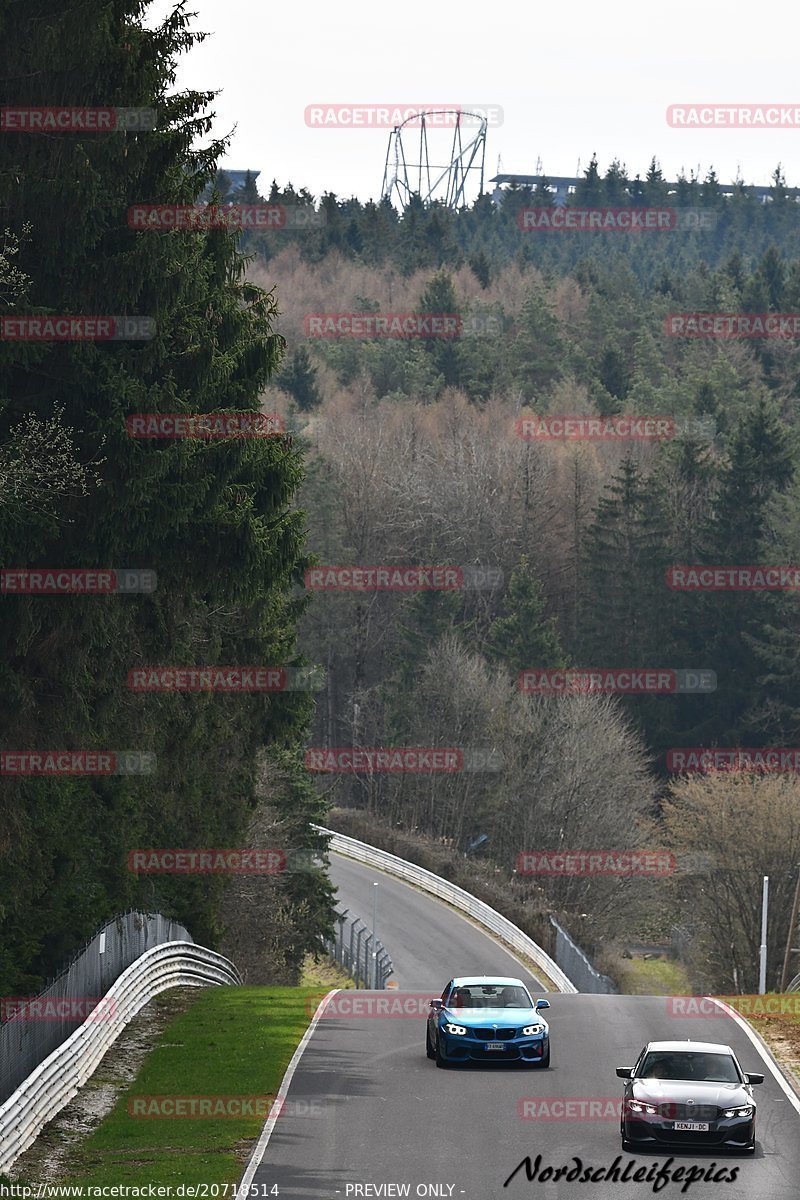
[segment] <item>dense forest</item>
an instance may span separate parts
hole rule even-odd
[[[297,665],[296,620],[302,606],[303,520],[294,503],[303,472],[301,450],[287,438],[136,441],[126,435],[126,417],[133,413],[258,412],[262,390],[284,352],[272,298],[245,278],[245,263],[233,233],[152,237],[127,227],[126,210],[139,200],[192,203],[212,176],[225,144],[206,141],[209,94],[174,92],[175,59],[197,40],[181,8],[152,30],[142,27],[140,3],[64,7],[46,0],[36,6],[37,30],[8,16],[2,35],[3,75],[15,80],[15,103],[32,107],[49,95],[73,106],[139,106],[161,114],[155,132],[44,136],[4,130],[0,142],[0,315],[117,314],[146,316],[156,329],[150,340],[31,341],[0,337],[0,562],[5,569],[144,570],[155,574],[156,590],[134,594],[0,594],[0,747],[4,750],[133,751],[155,763],[152,773],[27,775],[6,772],[0,780],[0,995],[30,992],[57,969],[101,922],[130,906],[177,915],[200,943],[220,944],[223,875],[136,875],[127,866],[135,847],[225,847],[243,845],[255,819],[279,847],[318,847],[308,822],[323,811],[301,763],[310,696],[298,690],[279,694],[135,693],[126,686],[130,669],[146,664]],[[263,880],[266,918],[250,910],[259,940],[272,937],[275,978],[291,975],[331,921],[330,888],[321,872],[290,872]]]
[[[800,851],[800,792],[796,776],[749,772],[680,779],[669,771],[669,750],[688,747],[793,747],[800,741],[796,591],[683,591],[667,586],[667,570],[677,564],[797,564],[800,560],[798,505],[798,347],[792,338],[678,338],[666,332],[669,313],[788,313],[800,310],[800,213],[777,169],[771,201],[761,205],[743,188],[725,199],[709,180],[687,182],[681,204],[715,209],[713,232],[523,232],[515,214],[544,198],[512,189],[461,212],[411,207],[405,213],[323,195],[321,227],[246,234],[252,279],[275,289],[288,354],[264,398],[268,410],[281,410],[308,452],[308,475],[301,492],[312,548],[320,563],[481,565],[498,571],[494,586],[477,589],[319,593],[300,622],[304,647],[327,671],[314,722],[314,746],[459,746],[493,755],[494,769],[420,775],[374,772],[322,776],[321,787],[339,803],[372,815],[375,825],[412,830],[463,851],[483,833],[483,853],[509,873],[523,850],[643,845],[670,847],[684,863],[673,880],[548,879],[540,882],[572,929],[596,946],[622,932],[669,936],[674,925],[689,931],[698,985],[731,989],[755,985],[759,879],[766,872],[774,881],[771,973],[777,972]],[[690,669],[714,672],[715,690],[666,695],[538,696],[519,692],[519,671],[557,667]],[[309,314],[456,313],[463,324],[458,338],[309,336]],[[675,419],[662,440],[545,440],[520,436],[526,417],[633,414]],[[692,805],[748,808],[749,863],[743,864],[732,810],[726,866]],[[601,180],[593,161],[575,205],[634,203],[616,163]],[[654,162],[640,203],[670,203]],[[308,193],[274,187],[264,201],[287,206],[314,203]],[[719,950],[720,912],[726,923],[725,950]]]
[[[211,93],[174,92],[176,58],[196,41],[183,8],[146,30],[139,2],[123,0],[97,21],[87,0],[84,21],[41,0],[41,36],[31,40],[23,23],[3,29],[3,60],[21,106],[50,94],[71,105],[137,106],[160,114],[156,130],[35,138],[8,128],[0,141],[0,318],[114,313],[146,319],[153,335],[139,340],[0,340],[0,561],[6,569],[139,570],[154,573],[155,589],[131,595],[0,595],[0,742],[4,750],[126,750],[152,757],[151,774],[30,776],[4,771],[0,784],[0,993],[34,990],[106,917],[135,904],[177,915],[200,941],[243,948],[257,936],[273,979],[289,981],[332,922],[331,889],[322,871],[293,871],[265,881],[258,900],[219,877],[137,876],[127,866],[135,847],[226,847],[250,841],[320,851],[309,825],[334,801],[373,821],[464,853],[481,834],[484,860],[509,878],[526,850],[658,847],[677,856],[671,879],[555,878],[539,894],[586,943],[683,929],[698,986],[754,987],[759,877],[773,877],[770,978],[773,984],[800,851],[800,790],[796,774],[726,773],[675,778],[668,751],[683,747],[790,747],[800,740],[796,591],[680,591],[666,585],[675,564],[800,563],[798,349],[794,337],[674,337],[667,318],[679,313],[790,313],[800,310],[800,213],[778,166],[767,204],[743,184],[725,197],[713,171],[668,189],[655,158],[642,179],[592,159],[572,206],[662,206],[713,216],[699,225],[629,232],[526,230],[522,212],[553,203],[547,185],[481,196],[460,212],[412,201],[405,210],[276,184],[262,198],[251,175],[236,194],[219,163],[227,143],[209,140]],[[133,693],[128,672],[153,664],[316,668],[322,684],[269,694]],[[524,670],[568,668],[713,671],[716,690],[663,695],[528,695],[518,685]],[[313,565],[450,566],[486,575],[481,587],[314,593],[303,581]],[[303,755],[309,747],[456,747],[464,768],[453,772],[313,774]],[[132,205],[279,205],[315,218],[270,230],[132,228]],[[262,438],[134,440],[126,430],[131,415],[223,413],[279,413],[286,432]],[[672,435],[660,440],[547,440],[521,435],[535,417],[636,415],[672,421]],[[458,337],[313,337],[313,315],[455,314]]]

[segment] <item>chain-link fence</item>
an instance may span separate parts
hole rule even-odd
[[[159,914],[147,914],[131,910],[114,918],[99,929],[59,975],[34,997],[0,997],[0,1103],[7,1099],[25,1078],[88,1018],[103,1020],[105,1009],[99,1002],[118,977],[140,956],[153,947],[171,941],[194,941],[184,926]]]
[[[334,939],[328,943],[326,948],[331,955],[355,981],[358,987],[385,989],[386,980],[393,974],[393,964],[380,939],[374,939],[371,931],[361,920],[344,909],[336,914],[335,923],[336,929]]]
[[[551,915],[550,920],[556,931],[555,961],[567,975],[580,992],[591,993],[616,994],[616,989],[610,978],[597,971],[592,965],[584,952]]]

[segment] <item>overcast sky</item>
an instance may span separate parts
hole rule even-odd
[[[800,185],[800,123],[776,129],[671,128],[666,109],[672,104],[787,104],[800,106],[797,52],[800,6],[787,0],[743,7],[692,0],[635,4],[571,0],[531,4],[499,0],[483,4],[397,4],[359,0],[340,5],[314,0],[285,0],[280,4],[245,0],[189,0],[196,28],[210,33],[206,41],[183,58],[178,86],[220,90],[214,134],[236,129],[224,167],[259,170],[262,193],[272,180],[363,199],[380,196],[389,130],[308,126],[305,112],[310,105],[486,105],[502,111],[502,123],[493,123],[487,137],[486,178],[496,174],[499,155],[505,173],[535,173],[539,157],[548,175],[574,175],[596,151],[602,171],[616,155],[632,175],[644,174],[654,153],[667,177],[713,166],[723,183],[740,176],[748,183],[767,183],[776,163],[782,162],[789,184]],[[437,148],[448,159],[452,134],[439,132]],[[158,0],[147,23],[170,6]]]

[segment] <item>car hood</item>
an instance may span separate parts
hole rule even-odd
[[[445,1008],[441,1011],[447,1014],[448,1020],[468,1026],[487,1026],[496,1025],[500,1027],[534,1024],[548,1025],[543,1015],[535,1009],[526,1008]]]
[[[745,1085],[736,1083],[726,1084],[705,1083],[649,1079],[637,1079],[630,1082],[629,1098],[657,1105],[668,1103],[685,1104],[691,1100],[696,1104],[715,1105],[721,1108],[738,1107],[753,1103],[752,1094]]]

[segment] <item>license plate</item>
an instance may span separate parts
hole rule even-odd
[[[685,1122],[675,1122],[674,1127],[675,1131],[685,1131],[708,1132],[709,1128],[709,1124],[707,1123],[683,1121]]]
[[[505,1048],[505,1044],[502,1042],[486,1042],[485,1045],[485,1051],[501,1051]]]

